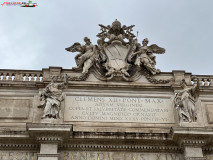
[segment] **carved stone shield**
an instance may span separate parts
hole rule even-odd
[[[130,48],[131,47],[122,45],[122,43],[118,41],[114,41],[109,45],[104,47],[105,54],[107,55],[108,59],[108,67],[111,68],[112,68],[118,71],[126,67],[127,65],[126,59],[129,52]]]

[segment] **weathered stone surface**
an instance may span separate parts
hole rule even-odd
[[[36,152],[34,151],[35,152],[31,151],[18,151],[11,150],[7,151],[0,151],[0,160],[15,160],[19,159],[22,160],[20,159],[31,160],[36,160]]]
[[[126,122],[126,123],[130,122],[151,123],[174,123],[174,118],[173,109],[171,104],[171,100],[167,98],[157,98],[145,97],[147,98],[141,97],[120,97],[98,96],[66,96],[65,106],[64,119],[66,121],[85,121],[108,122]]]
[[[213,104],[206,104],[206,110],[208,121],[208,123],[213,124]]]
[[[27,119],[29,115],[30,105],[30,100],[28,99],[7,99],[1,98],[0,101],[0,118],[18,119]]]
[[[38,155],[37,153],[38,159],[39,160],[58,160],[59,154],[57,154],[58,152],[58,145],[56,144],[41,144],[40,147],[41,145],[40,149],[40,153]]]
[[[183,89],[177,93],[174,99],[174,102],[179,114],[180,124],[183,122],[196,122],[197,120],[197,113],[194,111],[196,110],[195,106],[196,100],[195,102],[196,96],[196,91],[197,93],[199,89],[199,85],[196,84],[195,86],[191,87],[187,87],[185,80],[182,80],[181,86]]]
[[[76,81],[82,80],[86,80],[88,73],[91,69],[93,67],[98,74],[99,80],[130,81],[136,81],[141,74],[142,69],[148,81],[152,83],[158,84],[162,84],[169,83],[171,79],[165,80],[157,80],[151,76],[160,73],[160,70],[155,68],[156,62],[156,58],[154,53],[161,54],[165,53],[165,49],[160,47],[155,44],[148,46],[148,42],[149,42],[147,38],[142,41],[142,47],[135,35],[132,33],[134,25],[129,26],[123,25],[116,19],[111,26],[109,25],[105,26],[101,24],[98,25],[101,27],[101,32],[96,36],[100,39],[97,40],[97,45],[93,45],[88,37],[85,37],[84,40],[85,44],[81,45],[78,41],[71,46],[65,49],[70,52],[79,52],[75,57],[75,59],[77,66],[72,69],[76,71],[82,70],[83,76],[81,76],[86,78],[75,77],[69,77],[69,80]]]
[[[41,102],[39,106],[37,107],[42,108],[44,108],[44,112],[42,117],[41,117],[42,119],[49,118],[59,119],[60,118],[59,113],[60,113],[61,103],[64,99],[62,95],[62,88],[64,87],[64,83],[56,83],[56,82],[58,78],[57,76],[53,76],[52,79],[51,83],[48,84],[41,94],[40,98]]]
[[[58,149],[56,144],[41,144],[40,150],[40,154],[57,154],[57,151]]]
[[[72,69],[64,69],[60,67],[51,67],[40,70],[0,70],[0,160],[117,160],[197,160],[212,159],[213,134],[212,130],[213,116],[213,76],[203,75],[194,75],[184,71],[162,72],[156,68],[156,58],[154,54],[163,54],[166,50],[156,45],[148,45],[148,39],[144,39],[141,45],[136,37],[132,32],[133,25],[129,26],[123,25],[117,20],[110,26],[99,25],[102,31],[98,34],[97,45],[90,42],[89,38],[85,37],[85,44],[75,43],[65,50],[78,53],[75,58],[77,67]],[[184,80],[185,87],[181,91],[181,84]],[[51,78],[56,76],[59,78],[54,80],[50,84]],[[65,88],[59,88],[59,84],[65,84]],[[179,120],[184,121],[180,125]],[[42,114],[44,119],[41,120]]]
[[[191,147],[185,147],[185,157],[196,158],[203,158],[202,148],[200,147],[193,147],[189,146]]]
[[[92,159],[97,160],[183,160],[183,156],[181,154],[167,153],[149,153],[143,152],[139,153],[123,152],[99,152],[81,151],[76,151],[72,152],[62,151],[60,155],[61,160],[68,160],[73,158],[73,160],[88,160]]]
[[[213,158],[213,154],[207,154],[206,156],[206,160],[212,160]]]

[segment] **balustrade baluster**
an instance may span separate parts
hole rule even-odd
[[[2,80],[6,81],[7,77],[7,73],[3,73],[3,79]]]
[[[213,79],[209,79],[209,86],[213,86]]]
[[[26,75],[27,74],[23,73],[23,81],[26,81]]]
[[[43,80],[43,76],[44,75],[40,74],[39,79],[42,83]]]
[[[29,74],[28,73],[24,75],[26,75],[25,81],[29,81]]]
[[[12,81],[12,73],[8,73],[8,81]]]
[[[15,72],[14,75],[14,81],[20,81],[20,75],[21,77],[20,72]]]
[[[199,79],[199,85],[202,86],[204,85],[203,79]]]
[[[32,77],[33,79],[32,74],[29,74],[28,78],[29,80],[27,81],[34,81],[32,79]]]
[[[39,74],[36,74],[36,82],[39,82],[40,80]]]
[[[3,73],[1,73],[0,76],[0,80],[3,80]]]
[[[209,86],[209,84],[208,79],[204,79],[204,86]]]
[[[16,81],[15,80],[16,76],[15,78],[15,73],[12,73],[11,77],[12,81]]]
[[[35,81],[35,74],[31,74],[31,81]]]

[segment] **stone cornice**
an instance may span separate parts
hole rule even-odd
[[[30,136],[40,143],[55,143],[60,144],[65,140],[70,138],[70,135],[72,135],[72,125],[60,124],[55,124],[37,123],[28,123],[27,126],[27,130]]]
[[[208,128],[183,128],[177,127],[172,129],[173,141],[177,143],[180,146],[187,146],[198,147],[198,146],[202,147],[209,143],[211,143],[213,136],[213,134],[212,129]]]
[[[1,143],[0,146],[0,150],[9,150],[14,149],[18,150],[16,149],[21,150],[38,150],[39,148],[39,144],[26,144],[18,143],[8,144],[4,143],[6,144]]]

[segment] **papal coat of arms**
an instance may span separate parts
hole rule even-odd
[[[80,52],[75,57],[77,67],[73,68],[75,71],[82,70],[83,75],[87,75],[92,67],[102,80],[110,80],[117,79],[115,80],[134,81],[139,76],[142,71],[146,74],[145,75],[150,82],[157,83],[168,83],[170,80],[158,80],[151,78],[153,74],[154,75],[160,73],[160,70],[155,68],[156,62],[156,58],[153,53],[160,54],[165,53],[165,49],[160,47],[155,44],[148,46],[148,42],[149,42],[147,38],[142,41],[142,44],[139,43],[135,35],[132,33],[134,25],[129,26],[123,25],[116,19],[112,24],[106,26],[99,24],[101,32],[97,34],[98,39],[96,45],[93,45],[88,37],[84,37],[85,44],[83,45],[77,42],[71,46],[65,49],[71,52]]]

